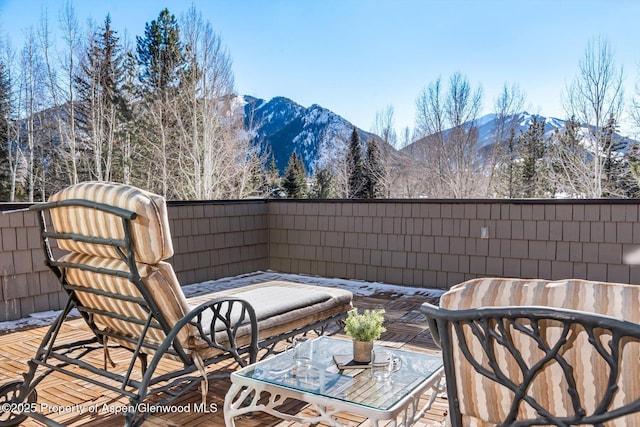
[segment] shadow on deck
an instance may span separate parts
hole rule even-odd
[[[127,401],[113,393],[93,384],[60,374],[54,373],[45,378],[37,388],[39,411],[46,413],[57,422],[72,426],[122,426],[124,417],[114,411],[126,407]],[[387,331],[378,343],[384,345],[435,354],[440,352],[432,339],[419,308],[422,303],[429,300],[434,303],[434,298],[421,293],[404,294],[385,288],[367,295],[354,295],[354,306],[361,308],[384,308]],[[21,374],[27,371],[26,361],[33,357],[47,328],[37,327],[4,334],[0,338],[0,385],[8,381],[21,378]],[[143,425],[148,426],[224,426],[223,405],[225,395],[230,385],[230,379],[209,381],[208,404],[215,404],[218,410],[207,412],[159,413],[151,415]],[[438,397],[431,409],[416,426],[442,425],[448,409],[446,398]],[[236,419],[237,426],[293,426],[297,423],[280,420],[263,413],[255,413],[252,417]],[[66,322],[60,334],[60,340],[69,341],[89,338],[90,332],[81,319]],[[130,356],[129,351],[114,351],[109,354],[118,365],[115,369],[126,369]],[[345,413],[340,421],[347,426],[371,426],[369,422],[361,417]],[[186,405],[201,402],[200,390],[194,390],[174,405]],[[292,402],[287,410],[296,413],[308,413],[309,409],[302,403]],[[104,361],[100,354],[90,354],[86,361],[100,366]],[[231,371],[237,368],[236,364],[224,363],[219,365],[219,369]],[[22,424],[28,426],[38,426],[42,424],[29,419]],[[164,368],[170,371],[173,361],[166,361]],[[337,336],[344,336],[337,326],[333,329]]]

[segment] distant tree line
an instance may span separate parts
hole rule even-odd
[[[447,88],[440,78],[428,85],[417,99],[416,143],[402,150],[397,173],[393,174],[395,180],[393,193],[398,197],[507,198],[637,198],[640,194],[637,143],[616,135],[625,111],[622,68],[616,65],[610,44],[606,39],[594,38],[587,46],[576,76],[566,87],[562,96],[567,117],[566,126],[551,133],[545,131],[546,122],[535,115],[527,129],[516,131],[526,97],[518,86],[505,84],[494,105],[495,126],[490,145],[480,147],[477,119],[482,100],[481,87],[473,88],[466,76],[455,72],[449,79]],[[634,100],[628,112],[640,128],[640,104]]]
[[[0,200],[42,200],[64,186],[87,180],[111,180],[136,185],[175,199],[203,199],[240,198],[260,194],[264,179],[263,160],[252,145],[236,100],[230,56],[220,37],[193,7],[179,20],[165,8],[156,19],[146,24],[143,35],[136,37],[135,43],[121,37],[113,30],[110,16],[106,17],[102,25],[94,25],[84,33],[79,28],[72,7],[67,5],[60,20],[65,50],[54,53],[47,20],[43,18],[38,29],[29,28],[24,46],[19,52],[13,51],[8,43],[3,43],[0,66]]]
[[[315,198],[319,199],[338,198],[364,199],[382,198],[386,196],[384,183],[386,177],[378,142],[374,139],[370,139],[363,156],[363,145],[358,130],[354,127],[351,134],[346,152],[339,162],[343,167],[341,173],[336,173],[335,165],[326,165],[315,170],[313,176],[309,179],[306,169],[302,160],[295,151],[291,155],[283,176],[279,181],[276,177],[275,185],[271,188],[274,196],[282,195],[291,198]]]
[[[445,83],[440,77],[426,86],[416,99],[416,130],[405,129],[399,137],[393,130],[393,106],[375,115],[373,136],[363,142],[358,131],[323,135],[337,149],[323,154],[308,172],[298,152],[293,152],[282,176],[272,157],[262,154],[245,122],[243,107],[236,96],[230,55],[221,38],[193,7],[179,20],[166,9],[144,27],[144,33],[133,41],[116,33],[108,14],[102,24],[80,29],[70,2],[61,12],[62,45],[53,45],[48,20],[43,17],[38,28],[28,29],[23,47],[17,52],[6,40],[0,44],[0,201],[37,201],[68,185],[87,180],[109,180],[135,185],[174,199],[217,199],[255,197],[328,198],[442,198],[639,197],[640,148],[615,136],[624,110],[623,73],[616,65],[608,41],[598,38],[588,44],[577,75],[563,93],[568,120],[564,129],[547,134],[544,121],[535,116],[526,130],[518,131],[518,114],[523,111],[525,95],[516,84],[506,84],[494,104],[496,127],[489,144],[481,147],[477,120],[484,99],[481,86],[474,87],[463,73],[453,73]],[[640,126],[640,104],[633,100],[630,114]]]
[[[505,84],[494,105],[495,128],[488,144],[481,147],[478,121],[483,95],[481,87],[473,87],[466,76],[458,71],[450,76],[446,85],[440,78],[430,83],[419,95],[416,101],[416,130],[405,129],[400,138],[394,132],[392,106],[376,114],[372,132],[379,136],[362,145],[356,130],[343,144],[344,152],[327,159],[309,178],[297,153],[293,153],[277,191],[288,197],[378,198],[382,197],[413,198],[635,198],[640,196],[640,149],[635,142],[617,135],[620,121],[624,111],[623,75],[621,67],[617,67],[608,40],[595,38],[588,44],[577,75],[566,87],[563,97],[568,118],[564,127],[550,133],[543,118],[533,115],[527,128],[518,131],[526,94],[515,84]],[[630,113],[640,127],[640,103],[633,101]]]

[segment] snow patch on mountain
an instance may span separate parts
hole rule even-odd
[[[504,126],[509,129],[513,125],[514,132],[516,137],[526,132],[529,128],[535,119],[545,122],[545,130],[544,137],[547,139],[551,138],[555,132],[564,132],[566,128],[566,120],[559,119],[554,117],[547,117],[535,114],[531,114],[525,111],[520,113],[504,117]],[[488,114],[475,120],[473,123],[478,133],[478,141],[476,145],[476,150],[489,152],[497,140],[497,135],[501,122],[500,117],[496,114]],[[582,146],[588,151],[593,152],[594,148],[589,127],[584,125],[578,130],[578,135],[581,141]],[[424,137],[402,149],[405,151],[410,152],[424,145],[429,137]],[[623,149],[625,152],[632,141],[616,133],[613,138],[617,141],[621,141],[628,140],[629,144]],[[446,135],[452,130],[448,129],[442,132]]]
[[[344,158],[354,126],[344,118],[317,104],[305,107],[285,97],[277,97],[267,100],[243,95],[238,101],[238,105],[244,109],[245,121],[253,142],[263,155],[274,158],[277,168],[283,173],[292,153],[296,152],[304,163],[310,176],[314,171]],[[523,112],[503,118],[508,129],[512,124],[516,137],[527,131],[534,120],[545,121],[545,138],[549,138],[556,132],[565,132],[566,120]],[[478,132],[477,150],[488,153],[496,142],[501,117],[496,114],[488,114],[476,119],[473,124]],[[583,126],[579,132],[585,150],[591,150],[594,146],[590,142],[588,126]],[[374,135],[358,128],[364,148]],[[408,152],[426,143],[426,138],[422,138],[402,149]],[[616,133],[615,138],[619,141],[625,139]],[[393,147],[387,147],[388,150],[394,151]],[[445,134],[452,131],[448,129]]]
[[[314,104],[306,108],[287,98],[277,97],[268,101],[244,95],[245,103],[245,122],[253,131],[253,140],[255,144],[259,145],[262,153],[275,159],[276,166],[282,173],[286,167],[291,154],[295,151],[304,163],[308,173],[312,174],[318,167],[323,167],[328,161],[344,151],[344,146],[348,141],[354,126],[344,118],[319,105]],[[371,134],[359,129],[361,138],[364,144],[371,138]]]

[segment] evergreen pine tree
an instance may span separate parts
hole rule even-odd
[[[522,188],[519,196],[528,198],[535,197],[540,197],[542,190],[540,184],[542,180],[540,176],[539,163],[543,156],[545,147],[544,142],[544,138],[545,120],[539,120],[535,115],[533,120],[526,132],[519,137],[519,144],[522,148]]]
[[[142,134],[147,141],[147,147],[142,148],[151,154],[146,160],[148,165],[140,165],[139,170],[147,171],[147,188],[166,197],[174,189],[170,182],[177,157],[175,153],[178,148],[172,143],[177,140],[174,133],[178,131],[177,118],[180,113],[175,108],[181,73],[186,67],[177,19],[165,8],[160,13],[158,19],[146,24],[144,37],[137,37],[137,53],[139,69],[139,80],[142,86],[143,99],[146,113],[141,118],[141,127],[145,128]]]
[[[125,76],[125,58],[118,38],[111,25],[111,16],[107,15],[103,26],[95,34],[91,44],[87,51],[85,60],[81,64],[81,71],[75,81],[79,99],[78,106],[81,119],[78,124],[91,139],[92,160],[91,179],[123,181],[123,171],[121,147],[118,143],[126,111],[126,106],[122,92]]]
[[[183,69],[184,61],[180,40],[177,19],[165,8],[160,13],[158,19],[145,24],[144,37],[136,36],[138,60],[141,67],[140,80],[145,90],[166,101],[170,94],[170,89],[178,86],[179,70]]]
[[[319,199],[326,199],[334,197],[333,176],[328,168],[321,168],[314,173],[313,186],[312,197]]]
[[[580,142],[580,131],[581,127],[576,118],[573,116],[566,120],[563,131],[556,129],[551,139],[552,143],[552,155],[549,160],[551,164],[551,173],[554,177],[553,182],[555,189],[554,194],[559,191],[572,197],[580,197],[580,193],[575,190],[573,183],[581,178],[575,175],[575,169],[571,166],[577,162],[582,163],[585,155],[585,151]]]
[[[284,179],[282,185],[283,188],[289,198],[304,198],[306,194],[306,169],[303,162],[297,155],[295,151],[294,151],[289,159],[287,167],[284,173]]]
[[[631,152],[635,144],[632,144],[629,149],[629,153],[619,160],[619,167],[620,175],[618,179],[619,196],[630,198],[640,198],[640,183],[637,178],[638,169],[637,158],[631,157]]]
[[[623,196],[630,190],[628,181],[624,177],[630,173],[624,170],[625,166],[622,160],[618,155],[626,146],[625,142],[621,140],[616,140],[615,136],[618,126],[615,117],[611,114],[602,130],[602,150],[604,158],[603,171],[603,181],[602,185],[603,191],[603,197],[618,197]]]
[[[516,142],[515,129],[512,127],[510,130],[509,137],[507,141],[506,150],[506,155],[508,178],[507,189],[507,193],[509,198],[514,198],[514,178],[515,154]]]
[[[269,168],[269,175],[272,176],[279,176],[279,174],[276,163],[275,156],[272,154],[270,161]]]
[[[269,185],[268,180],[269,176],[265,173],[264,166],[258,158],[258,153],[250,153],[252,160],[248,169],[249,177],[246,181],[246,185],[243,189],[243,195],[240,197],[264,197],[268,192]]]
[[[384,193],[383,183],[384,175],[384,170],[382,166],[380,149],[375,139],[372,138],[369,143],[367,148],[365,168],[365,179],[364,198],[384,198]]]
[[[135,110],[138,104],[137,89],[138,76],[137,71],[137,62],[136,57],[132,51],[127,51],[124,56],[123,65],[123,83],[121,93],[121,104],[120,111],[122,115],[122,126],[119,132],[121,139],[121,159],[120,163],[122,167],[122,182],[126,184],[132,184],[135,166],[139,164],[145,164],[143,159],[138,160],[135,156],[145,157],[145,150],[139,148],[134,150],[135,142],[140,140],[138,133],[143,132],[137,125]]]
[[[267,173],[267,197],[273,197],[277,198],[281,197],[282,189],[281,183],[282,179],[278,170],[274,155],[272,154]]]
[[[627,161],[630,174],[636,181],[636,185],[640,185],[640,146],[637,142],[631,145],[631,146],[627,155]]]
[[[348,178],[349,198],[366,198],[365,189],[366,181],[359,134],[354,126],[350,140],[347,156]]]

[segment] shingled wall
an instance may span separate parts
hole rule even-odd
[[[289,273],[336,277],[444,289],[470,278],[488,276],[554,279],[573,278],[640,284],[640,200],[459,200],[380,200],[372,201],[252,200],[220,202],[169,202],[169,214],[175,254],[170,260],[182,285],[269,269]],[[55,278],[44,265],[35,213],[28,211],[0,214],[0,321],[24,317],[31,313],[62,308],[65,299]],[[23,207],[19,205],[0,205],[2,211]],[[487,239],[482,236],[482,228],[487,230]]]
[[[231,201],[227,202],[169,202],[168,211],[175,255],[168,261],[173,265],[180,283],[185,284],[200,282],[268,268],[268,250],[267,205],[265,201]],[[31,313],[63,308],[66,298],[56,278],[44,264],[44,257],[39,237],[36,212],[24,210],[6,213],[23,205],[1,204],[4,213],[0,213],[0,272],[2,283],[0,287],[0,321],[12,320],[27,316]]]

